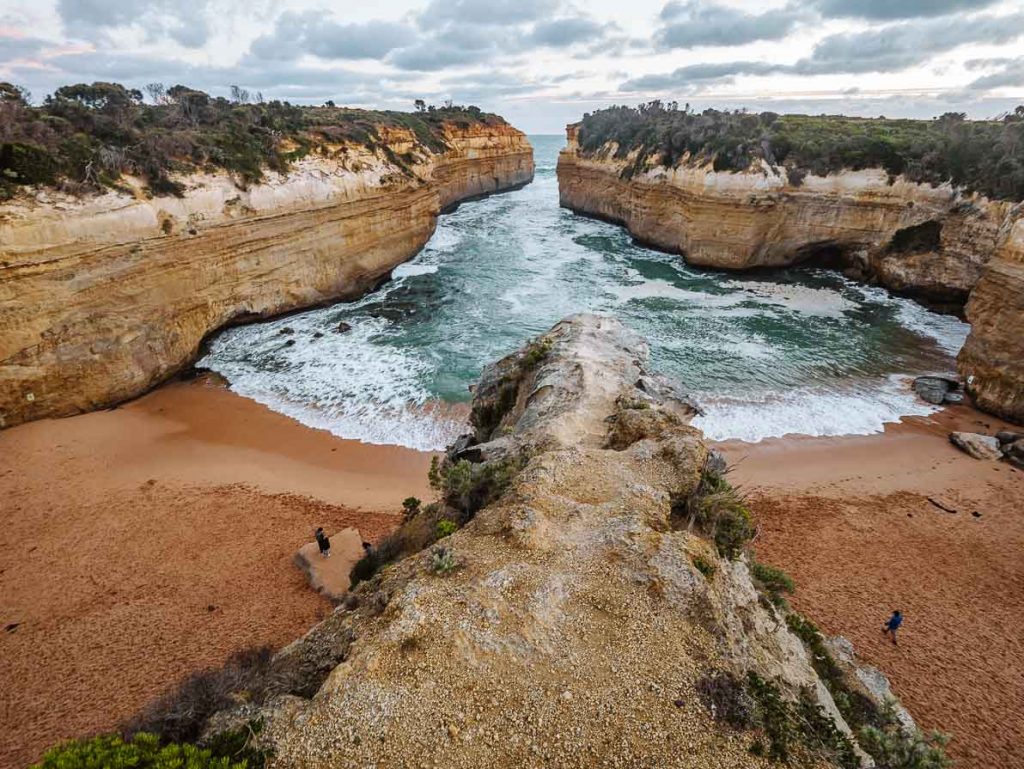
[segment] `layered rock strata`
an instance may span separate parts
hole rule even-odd
[[[880,168],[790,180],[785,169],[764,164],[741,173],[715,172],[710,166],[684,163],[669,169],[651,160],[637,170],[634,156],[615,158],[616,145],[610,144],[591,154],[580,150],[575,125],[567,130],[568,142],[558,158],[558,175],[561,206],[624,225],[640,242],[683,255],[688,263],[711,268],[738,270],[811,262],[837,267],[854,277],[950,310],[960,311],[971,296],[966,313],[974,329],[960,359],[960,371],[970,379],[969,389],[982,408],[1018,422],[1024,421],[1024,283],[1021,276],[1024,271],[1024,211],[1020,205],[962,193],[947,185],[934,187],[891,178]]]
[[[699,766],[761,767],[765,762],[750,753],[757,734],[733,729],[698,696],[698,682],[728,670],[741,682],[749,671],[778,686],[783,698],[810,697],[843,733],[850,733],[803,646],[773,605],[755,590],[745,559],[721,558],[709,541],[689,532],[673,514],[674,502],[695,490],[710,457],[700,432],[686,424],[689,406],[673,397],[666,382],[646,374],[647,346],[614,319],[584,314],[559,323],[537,344],[486,370],[474,401],[475,440],[452,451],[474,452],[478,467],[518,457],[522,466],[503,495],[437,545],[389,565],[354,590],[343,607],[277,656],[274,673],[311,698],[282,694],[260,707],[246,706],[216,717],[210,731],[231,729],[255,720],[262,724],[259,745],[271,751],[273,767],[410,766],[480,767]]]
[[[142,393],[191,362],[205,336],[224,325],[360,295],[384,278],[393,267],[416,254],[433,233],[439,212],[460,200],[521,186],[533,178],[532,150],[524,135],[508,125],[445,126],[446,152],[433,153],[406,130],[384,129],[382,145],[338,145],[331,153],[300,159],[286,175],[268,173],[264,181],[241,190],[227,174],[190,176],[184,197],[147,197],[137,184],[133,195],[115,191],[82,200],[49,191],[0,205],[0,428],[43,417],[68,415],[114,404]]]

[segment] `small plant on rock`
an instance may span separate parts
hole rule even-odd
[[[710,579],[715,574],[716,568],[715,564],[700,555],[694,555],[691,560],[694,566],[706,579]]]
[[[415,497],[411,496],[402,501],[404,521],[409,521],[417,515],[419,514],[421,507],[421,500]]]
[[[458,562],[453,552],[450,548],[442,546],[437,546],[431,551],[430,566],[431,570],[436,574],[444,575],[453,572],[458,566]]]
[[[750,568],[752,575],[758,586],[762,588],[768,595],[772,603],[781,608],[785,608],[788,604],[783,594],[792,594],[795,590],[795,582],[783,571],[768,565],[753,561]]]
[[[753,538],[756,532],[750,512],[740,494],[718,473],[706,467],[703,471],[699,482],[689,495],[673,501],[672,517],[690,529],[695,528],[713,539],[720,554],[731,559],[738,557],[747,543]]]
[[[715,720],[721,720],[738,729],[745,729],[754,726],[755,704],[741,680],[728,671],[705,674],[696,682],[695,687],[702,702],[708,709]]]

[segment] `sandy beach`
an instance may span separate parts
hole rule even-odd
[[[395,447],[367,445],[310,429],[220,387],[198,380],[170,384],[120,408],[64,419],[35,422],[0,432],[0,656],[0,766],[21,769],[56,741],[113,728],[192,671],[220,664],[233,651],[255,645],[282,646],[297,638],[333,607],[311,589],[291,558],[318,525],[332,531],[354,525],[365,539],[375,541],[397,524],[401,500],[410,495],[431,499],[426,477],[431,455]]]
[[[761,561],[783,568],[798,584],[791,603],[828,634],[849,637],[861,658],[881,669],[923,729],[937,728],[954,736],[948,751],[962,769],[1024,766],[1024,557],[1024,473],[1004,463],[975,461],[946,440],[951,429],[993,433],[1005,423],[965,407],[952,407],[930,418],[910,418],[878,435],[836,438],[783,438],[755,444],[720,443],[733,466],[731,480],[748,494],[760,527],[754,550]],[[899,609],[907,616],[898,647],[891,645],[879,630],[892,609]]]
[[[0,765],[21,768],[58,740],[113,728],[189,672],[221,663],[232,651],[258,644],[285,645],[332,609],[330,604],[311,590],[291,558],[319,524],[331,530],[353,525],[374,541],[396,525],[403,497],[432,498],[425,478],[431,455],[399,448],[367,445],[312,430],[202,379],[173,383],[120,408],[71,418],[31,423],[0,433],[0,589],[3,594],[0,683]],[[719,443],[733,465],[732,480],[748,494],[761,526],[755,547],[759,559],[787,570],[799,585],[792,603],[827,632],[851,638],[863,659],[882,668],[922,726],[953,733],[950,753],[966,768],[1024,764],[1024,647],[1019,630],[1024,617],[1024,474],[1003,463],[977,462],[948,444],[951,428],[995,432],[1003,423],[962,406],[928,418],[912,418],[875,436],[832,438],[787,437],[755,444]],[[900,646],[892,647],[878,631],[891,608],[901,608],[908,617]]]

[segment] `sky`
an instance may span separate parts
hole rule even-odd
[[[586,112],[613,104],[634,104],[657,98],[694,106],[790,112],[927,117],[958,110],[977,118],[996,116],[1024,102],[1024,0],[585,0],[359,0],[0,0],[0,78],[28,88],[37,102],[62,84],[103,80],[142,88],[146,83],[183,84],[226,97],[234,84],[270,99],[409,110],[414,100],[475,104],[532,133],[558,133]]]

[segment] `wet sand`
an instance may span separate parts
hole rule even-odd
[[[172,384],[114,410],[27,424],[0,433],[0,766],[22,769],[47,747],[63,739],[115,728],[157,695],[197,669],[218,665],[233,651],[257,644],[283,645],[297,638],[333,607],[312,590],[291,558],[321,524],[330,532],[352,525],[373,542],[395,527],[404,497],[432,498],[425,478],[431,455],[395,447],[369,446],[308,428],[217,386],[200,381]]]
[[[761,529],[754,544],[758,559],[788,571],[798,585],[791,603],[830,635],[842,635],[852,640],[860,656],[890,677],[894,690],[922,726],[953,734],[949,752],[961,769],[1024,766],[1024,532],[1024,473],[1004,463],[975,461],[948,443],[948,432],[955,428],[992,434],[1005,423],[965,407],[955,407],[930,418],[912,418],[889,428],[884,435],[820,439],[794,437],[747,444],[732,442],[720,444],[734,467],[729,477],[748,494]],[[880,628],[893,608],[907,616],[898,647],[885,640]]]

